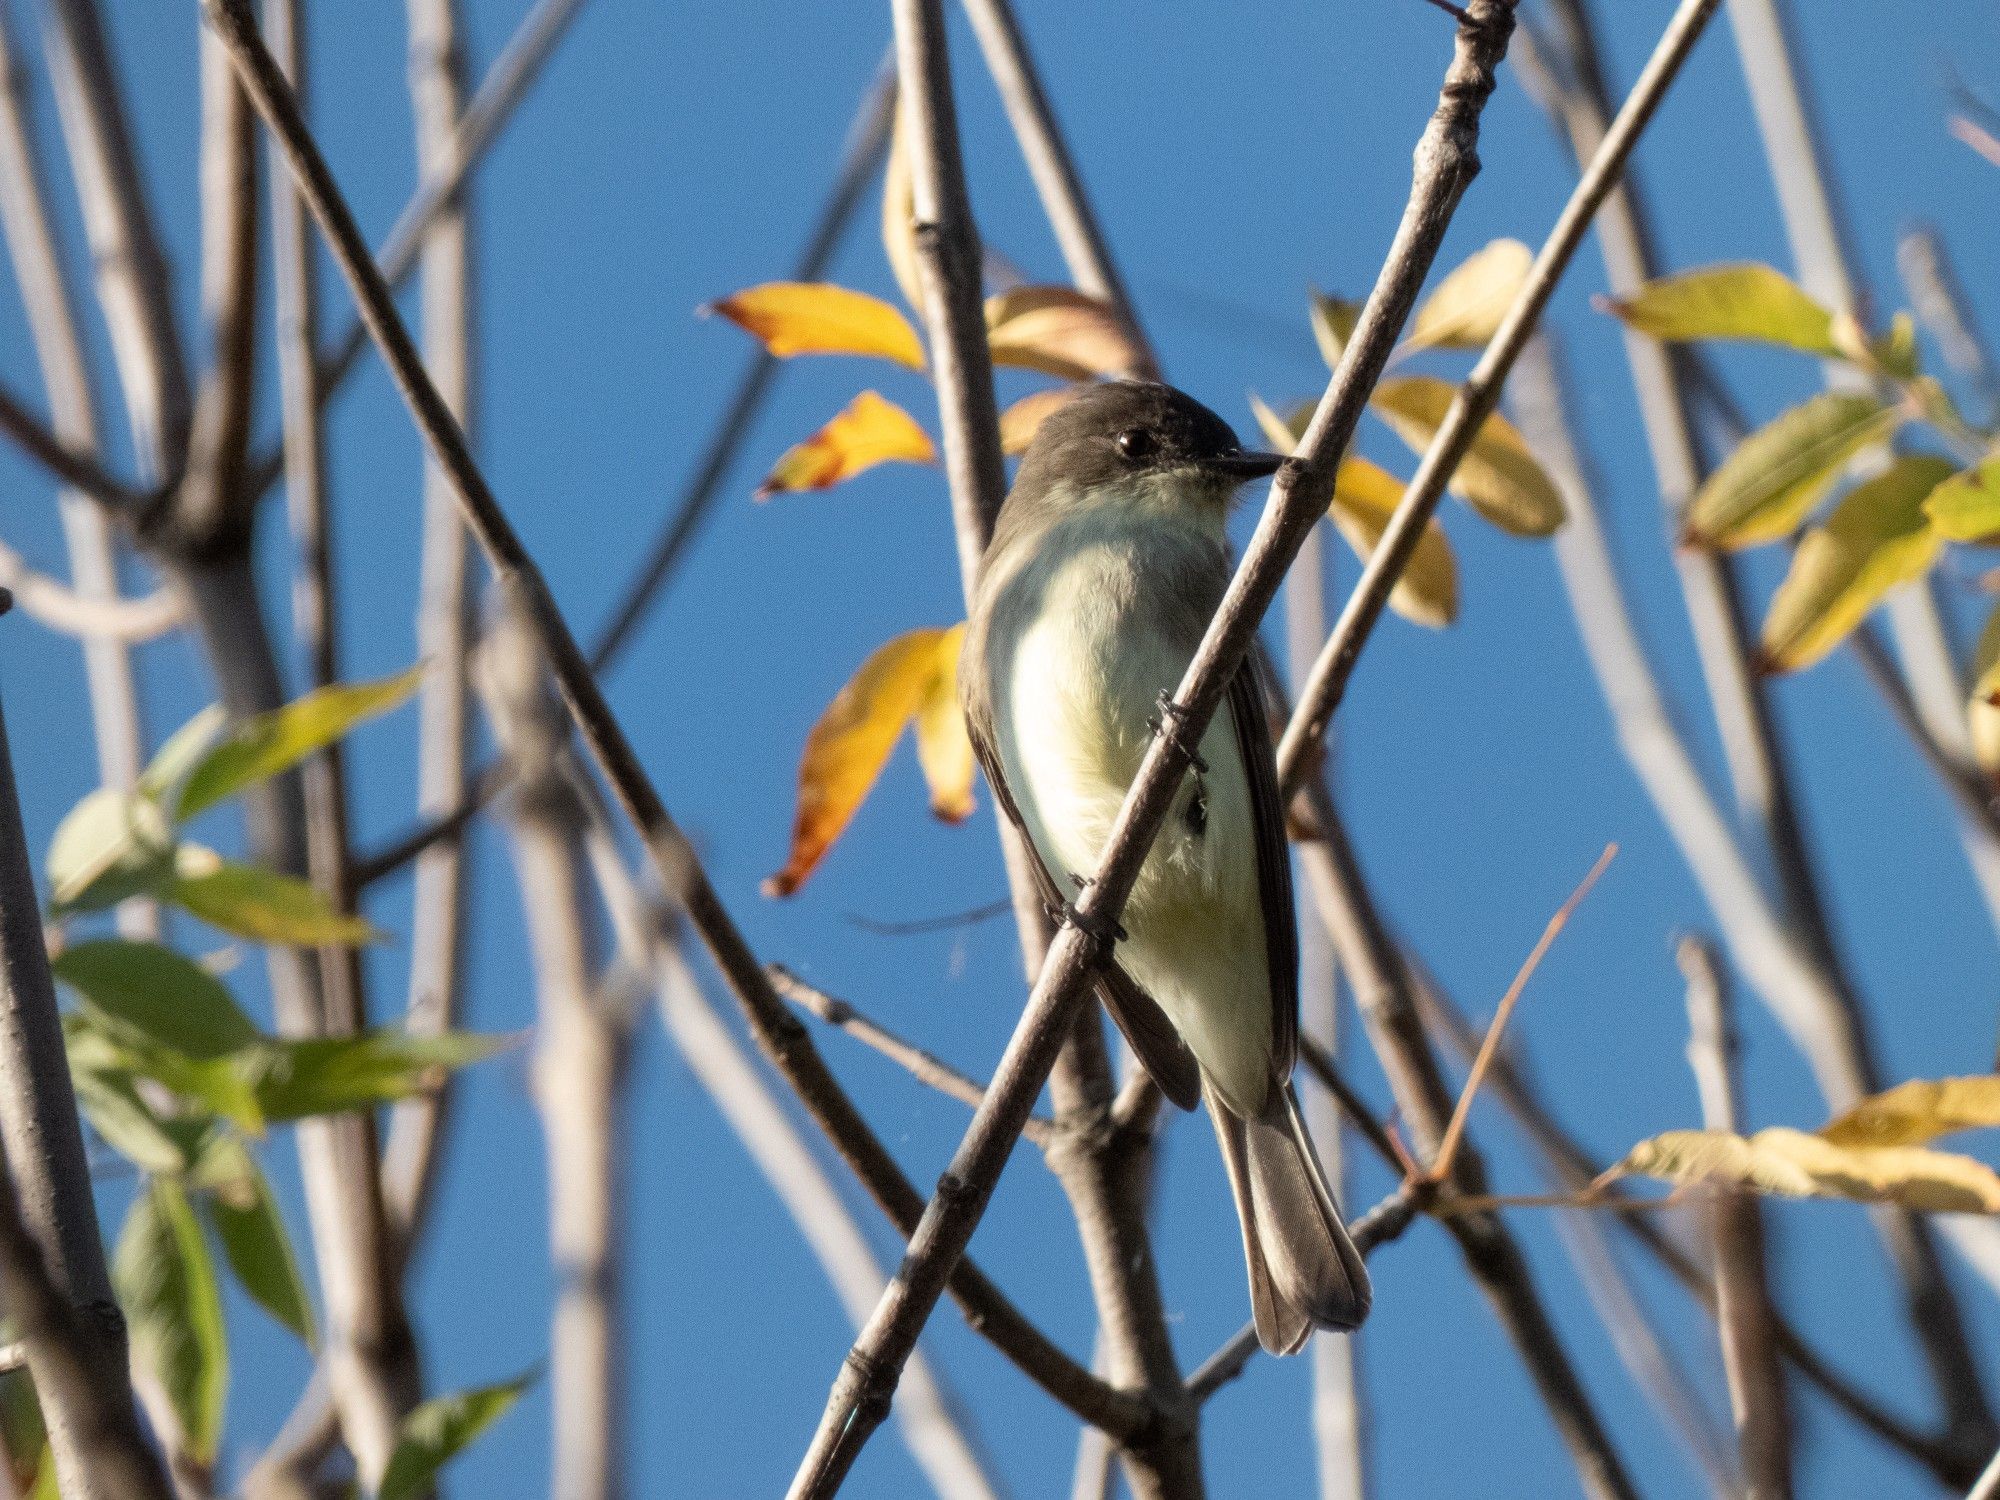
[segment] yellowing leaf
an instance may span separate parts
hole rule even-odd
[[[1566,511],[1559,494],[1512,425],[1496,412],[1484,421],[1448,486],[1491,523],[1516,536],[1547,537],[1566,521]],[[1412,376],[1382,381],[1371,398],[1371,406],[1414,451],[1422,454],[1433,440],[1457,392],[1449,382],[1434,377]]]
[[[914,200],[904,112],[899,98],[884,178],[881,231],[885,254],[896,282],[911,310],[923,317],[924,299],[918,267],[914,227]]]
[[[774,282],[756,286],[716,302],[705,310],[720,314],[760,339],[774,356],[785,357],[803,354],[845,354],[881,357],[920,371],[925,365],[921,344],[915,329],[898,309],[880,298],[829,283]]]
[[[1310,319],[1313,332],[1323,359],[1330,369],[1337,366],[1358,322],[1360,308],[1358,304],[1324,294],[1313,288],[1310,293]]]
[[[1003,454],[1016,456],[1025,452],[1045,419],[1075,396],[1078,387],[1069,386],[1037,391],[1011,404],[1000,415],[999,422]]]
[[[1974,649],[1972,664],[1973,682],[1968,705],[1968,720],[1975,760],[1989,774],[2000,773],[2000,606],[1996,606],[1982,630]]]
[[[1952,471],[1952,464],[1932,456],[1899,457],[1886,471],[1856,487],[1833,511],[1824,524],[1805,535],[1773,600],[1762,630],[1762,664],[1767,670],[1791,671],[1814,663],[1839,643],[1890,589],[1921,575],[1934,559],[1943,542],[1924,514],[1925,499]]]
[[[1788,1197],[1842,1199],[1859,1202],[1887,1202],[1923,1212],[2000,1212],[2000,1177],[1984,1164],[1966,1156],[1911,1147],[1858,1148],[1836,1144],[1815,1134],[1775,1126],[1747,1138],[1722,1131],[1670,1131],[1638,1144],[1612,1171],[1613,1175],[1640,1174],[1680,1183],[1714,1183]]]
[[[957,668],[965,628],[962,623],[941,634],[935,645],[936,671],[914,720],[917,755],[929,790],[933,814],[948,822],[961,822],[973,812],[974,754],[958,699]]]
[[[1533,261],[1532,251],[1520,241],[1505,238],[1492,242],[1449,273],[1417,311],[1407,343],[1412,348],[1440,347],[1470,349],[1483,348],[1493,335],[1526,278]]]
[[[763,884],[766,895],[789,896],[800,887],[844,829],[879,776],[903,730],[942,693],[953,696],[952,684],[940,682],[948,667],[954,672],[960,627],[919,629],[897,637],[872,654],[829,706],[807,736],[800,769],[798,805],[786,865]],[[946,778],[954,763],[940,727],[934,725],[925,774]],[[946,816],[958,808],[949,779],[932,781],[934,805]]]
[[[1777,539],[1792,531],[1835,483],[1846,463],[1867,446],[1886,437],[1898,423],[1898,414],[1870,395],[1828,392],[1812,397],[1748,436],[1699,489],[1690,502],[1685,520],[1688,540],[1731,550]]]
[[[1745,263],[1714,266],[1651,282],[1628,298],[1603,304],[1634,330],[1668,341],[1712,339],[1754,341],[1781,345],[1824,356],[1839,356],[1842,352],[1835,339],[1833,315],[1782,274],[1765,264]]]
[[[1974,542],[1989,539],[2000,533],[2000,450],[1979,464],[1955,475],[1932,493],[1924,510],[1941,535],[1953,541]]]
[[[101,909],[133,895],[152,892],[172,875],[175,837],[169,818],[151,796],[105,787],[87,794],[59,823],[44,861],[52,906],[57,912]]]
[[[1922,1144],[1941,1135],[1966,1130],[2000,1126],[2000,1075],[1987,1075],[1910,1081],[1864,1099],[1822,1128],[1819,1136],[1837,1145],[1853,1147],[1896,1147]]]
[[[935,461],[936,452],[927,432],[902,408],[871,390],[864,391],[816,433],[783,454],[754,494],[760,500],[775,494],[828,488],[879,464],[892,461],[923,463]]]
[[[1108,303],[1071,288],[1059,286],[1022,286],[988,298],[985,311],[992,360],[996,364],[1027,368],[1072,381],[1123,374],[1143,362]]]
[[[1364,562],[1372,555],[1405,488],[1399,479],[1366,459],[1355,456],[1342,460],[1328,515],[1349,545]],[[1391,594],[1389,607],[1414,623],[1442,629],[1455,619],[1457,607],[1456,564],[1442,528],[1434,519],[1426,527],[1415,552]],[[1273,451],[1293,454],[1314,409],[1310,403],[1298,407],[1289,419],[1280,416],[1253,393],[1250,399],[1257,421]]]

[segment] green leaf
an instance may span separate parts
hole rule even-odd
[[[85,796],[58,825],[45,861],[52,909],[58,913],[103,909],[131,896],[156,892],[172,875],[176,839],[168,819],[157,803],[148,797],[102,787]]]
[[[1717,339],[1775,344],[1827,357],[1841,357],[1843,352],[1834,339],[1833,314],[1813,300],[1802,288],[1766,264],[1744,263],[1709,267],[1650,282],[1625,300],[1607,300],[1603,305],[1635,330],[1666,341]]]
[[[52,962],[54,973],[100,1012],[193,1058],[208,1058],[231,1052],[256,1040],[260,1034],[221,982],[200,966],[158,943],[114,940],[84,942],[65,950]]]
[[[127,1065],[132,1057],[81,1014],[65,1017],[65,1031],[72,1081],[78,1102],[93,1129],[110,1146],[140,1170],[151,1174],[174,1174],[188,1170],[212,1124],[204,1119],[164,1118],[147,1103],[135,1085],[136,1071]]]
[[[1889,590],[1927,571],[1943,542],[1925,516],[1925,498],[1953,472],[1953,464],[1933,456],[1900,457],[1883,473],[1857,486],[1833,511],[1823,526],[1808,532],[1793,557],[1790,569],[1775,595],[1762,630],[1762,664],[1768,671],[1791,671],[1814,663],[1846,637]]]
[[[510,1037],[458,1032],[419,1036],[396,1030],[380,1030],[353,1036],[260,1042],[227,1060],[238,1078],[254,1092],[263,1116],[274,1122],[372,1107],[436,1088],[444,1074],[490,1057],[513,1043]]]
[[[199,1177],[209,1189],[200,1199],[229,1264],[245,1291],[263,1308],[310,1347],[316,1341],[311,1303],[285,1226],[266,1179],[241,1142],[232,1136],[206,1155]]]
[[[1532,455],[1521,435],[1497,412],[1483,422],[1447,487],[1487,520],[1513,535],[1543,538],[1560,528],[1567,517],[1559,492]],[[1457,393],[1452,383],[1434,377],[1412,376],[1382,381],[1371,398],[1371,406],[1414,451],[1422,455],[1432,443]]]
[[[192,717],[161,746],[139,778],[139,790],[166,807],[178,806],[181,787],[195,767],[207,754],[227,724],[227,713],[221,705],[214,703]]]
[[[1892,318],[1889,330],[1873,341],[1870,347],[1871,357],[1883,372],[1896,379],[1906,381],[1914,380],[1919,373],[1917,340],[1915,323],[1909,311],[1898,311]]]
[[[345,735],[351,728],[400,704],[416,690],[422,675],[421,665],[396,676],[372,682],[324,687],[276,710],[247,721],[195,764],[182,788],[176,808],[177,818],[183,821],[265,779],[286,770]]]
[[[213,1461],[219,1441],[228,1381],[228,1358],[218,1289],[206,1242],[184,1191],[170,1178],[154,1178],[133,1205],[119,1239],[112,1268],[114,1284],[129,1323],[135,1363],[158,1388],[180,1429],[171,1445],[206,1463]]]
[[[477,1389],[437,1397],[423,1403],[405,1418],[398,1441],[383,1476],[376,1500],[413,1500],[429,1488],[438,1471],[513,1406],[540,1372],[531,1370],[509,1381]]]
[[[1337,366],[1358,322],[1360,308],[1358,304],[1324,294],[1313,288],[1309,293],[1310,318],[1313,332],[1323,358],[1330,370]]]
[[[2000,450],[1996,450],[1980,463],[1955,475],[1932,493],[1924,509],[1933,524],[1947,539],[1964,542],[1978,542],[2000,534]]]
[[[1793,530],[1835,483],[1845,465],[1863,449],[1887,437],[1901,417],[1873,396],[1854,393],[1822,393],[1789,410],[1747,437],[1702,485],[1689,504],[1686,521],[1687,539],[1730,550],[1779,539]]]
[[[298,879],[253,866],[218,860],[210,867],[176,876],[161,894],[214,927],[257,942],[307,947],[360,944],[378,940],[381,935],[366,920],[337,911],[316,888]]]
[[[14,1485],[9,1494],[25,1495],[34,1491],[41,1457],[46,1447],[46,1430],[31,1378],[23,1367],[0,1374],[0,1459],[4,1459]]]

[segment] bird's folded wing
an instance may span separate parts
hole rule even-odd
[[[1284,808],[1261,686],[1252,660],[1246,659],[1233,677],[1226,700],[1249,791],[1259,889],[1272,1007],[1272,1051],[1276,1078],[1288,1079],[1296,1060],[1298,1016],[1298,955],[1296,921]]]

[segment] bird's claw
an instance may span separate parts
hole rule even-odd
[[[1209,768],[1204,758],[1182,739],[1182,727],[1188,714],[1187,708],[1175,701],[1168,690],[1161,689],[1156,700],[1156,710],[1146,723],[1150,732],[1174,743],[1197,773],[1206,774]]]

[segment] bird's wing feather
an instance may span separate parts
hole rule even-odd
[[[1201,1100],[1199,1064],[1155,1000],[1113,958],[1100,969],[1094,980],[1101,1001],[1138,1058],[1166,1096],[1183,1110],[1190,1110]],[[964,706],[969,738],[999,808],[1028,846],[1039,895],[1052,911],[1067,903],[1033,845],[1027,826],[1008,788],[991,735],[990,704],[969,697]]]
[[[1294,900],[1284,812],[1262,690],[1252,660],[1246,660],[1233,676],[1226,700],[1249,790],[1257,873],[1272,1005],[1272,1052],[1277,1079],[1289,1079],[1296,1059],[1298,1016],[1298,951]]]

